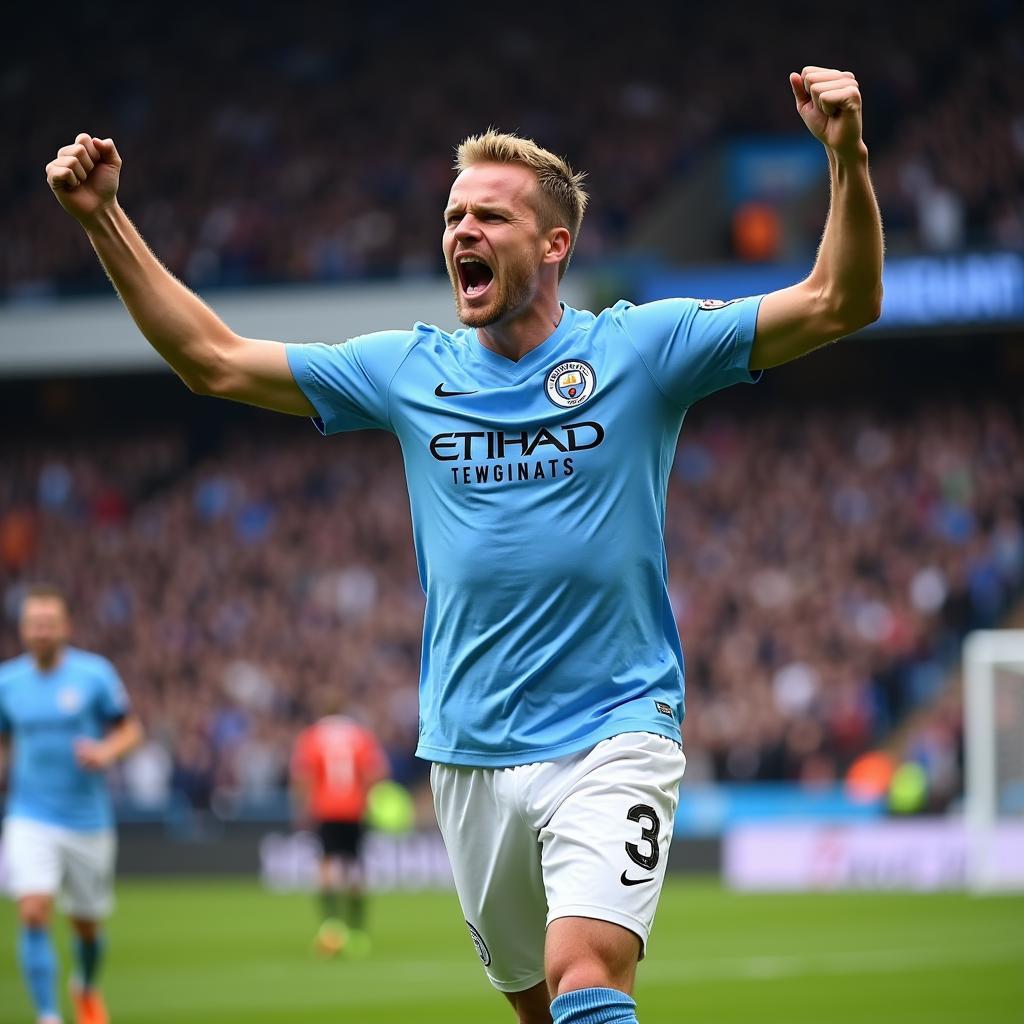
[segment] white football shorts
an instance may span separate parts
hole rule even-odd
[[[480,768],[434,764],[430,772],[435,811],[449,855],[459,899],[474,944],[493,987],[504,992],[520,992],[545,980],[544,949],[546,925],[560,917],[583,917],[613,922],[635,933],[646,947],[663,883],[685,758],[679,744],[657,734],[636,732],[617,735],[584,751],[555,760],[507,768]]]
[[[2,842],[8,890],[15,899],[34,894],[59,895],[60,908],[70,916],[87,920],[98,920],[109,915],[113,907],[113,885],[116,854],[116,833],[112,830],[83,832],[29,819],[8,817],[4,821]]]

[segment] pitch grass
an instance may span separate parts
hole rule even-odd
[[[641,966],[637,991],[641,1024],[773,1024],[916,1024],[1017,1024],[1024,1019],[1024,898],[893,894],[736,895],[709,881],[670,881],[664,895],[649,959]],[[125,882],[121,882],[105,982],[114,1024],[249,1024],[254,1021],[287,1024],[463,1024],[512,1023],[511,1013],[486,982],[451,892],[380,895],[372,905],[374,952],[365,962],[319,962],[309,952],[315,921],[309,896],[269,894],[252,882]],[[30,1024],[32,1019],[14,962],[14,912],[6,902],[0,909],[0,1024]],[[57,932],[63,964],[67,964],[67,932],[62,925]]]

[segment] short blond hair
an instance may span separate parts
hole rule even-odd
[[[519,164],[534,172],[538,181],[538,216],[542,229],[548,230],[554,227],[565,227],[570,233],[569,251],[559,267],[559,281],[568,269],[589,197],[581,185],[586,174],[574,171],[565,159],[540,146],[531,139],[489,129],[486,132],[466,138],[458,147],[454,169],[461,172],[474,165],[482,163]]]

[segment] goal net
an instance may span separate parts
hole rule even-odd
[[[1024,889],[1024,630],[982,630],[968,635],[963,647],[965,734],[965,823],[967,831],[967,883],[974,891]]]

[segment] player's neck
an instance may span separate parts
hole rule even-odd
[[[64,651],[64,647],[59,647],[52,651],[39,654],[32,652],[32,657],[39,672],[49,673],[56,669],[60,664],[63,658]]]
[[[488,326],[477,329],[477,338],[483,346],[512,361],[518,361],[549,338],[557,329],[565,312],[556,294],[543,300],[539,299],[514,315]]]

